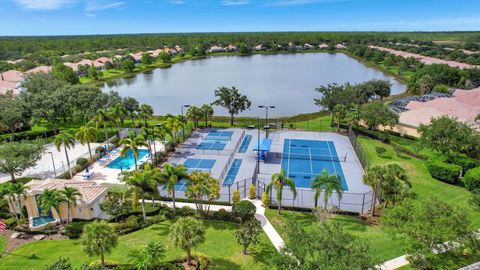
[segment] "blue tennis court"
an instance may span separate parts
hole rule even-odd
[[[252,139],[252,135],[246,135],[243,140],[239,148],[238,152],[241,153],[246,153],[246,152],[248,149],[250,143]]]
[[[336,173],[341,178],[343,190],[347,192],[348,188],[343,171],[341,167],[341,161],[345,161],[346,157],[339,157],[333,141],[300,140],[298,139],[285,139],[282,157],[281,166],[286,172],[288,176],[294,180],[296,187],[303,188],[310,188],[313,180],[323,169],[327,169],[331,173]]]
[[[196,148],[196,149],[209,150],[224,150],[225,147],[228,141],[224,141],[208,140],[203,140]]]
[[[233,136],[233,131],[210,131],[206,137],[205,139],[208,140],[231,140],[232,134]]]
[[[210,172],[210,171],[213,167],[216,161],[217,160],[209,159],[186,159],[183,165],[188,169],[189,173],[190,173],[194,171],[201,171]],[[183,180],[180,180],[174,187],[175,191],[185,191],[187,186],[187,181]]]
[[[233,184],[233,182],[234,182],[238,172],[242,163],[242,159],[234,159],[230,168],[223,182],[223,185],[226,186]]]

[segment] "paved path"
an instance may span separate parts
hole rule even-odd
[[[393,270],[404,266],[409,264],[409,262],[406,257],[406,255],[405,255],[398,257],[383,263],[379,266],[381,270]]]

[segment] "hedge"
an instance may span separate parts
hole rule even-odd
[[[430,174],[433,178],[447,183],[454,184],[458,182],[459,177],[462,170],[462,167],[454,164],[449,164],[442,161],[436,160],[428,160],[426,164],[428,170]]]
[[[467,171],[465,175],[463,180],[466,188],[471,191],[475,190],[476,189],[480,189],[480,167],[476,167]]]
[[[449,163],[455,164],[462,167],[463,171],[465,172],[476,167],[480,165],[478,161],[466,156],[467,155],[461,154],[457,154],[455,155],[449,157],[448,156],[446,161]]]
[[[35,131],[30,131],[20,132],[12,134],[6,134],[0,135],[0,141],[6,140],[7,141],[18,141],[29,140],[33,140],[41,138],[46,138],[51,137],[56,135],[56,131],[52,129],[53,130]]]

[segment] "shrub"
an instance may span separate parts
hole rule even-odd
[[[389,135],[387,133],[383,132],[379,134],[378,135],[378,139],[382,142],[388,144],[390,141]]]
[[[76,239],[80,237],[83,232],[83,228],[86,223],[87,225],[87,222],[72,222],[65,226],[65,235],[72,239]]]
[[[116,145],[117,147],[120,140],[118,137],[115,137],[111,139],[110,142],[112,144],[116,147]]]
[[[183,206],[182,208],[177,209],[177,215],[185,217],[186,216],[194,216],[196,213],[197,212],[193,209],[187,206]]]
[[[375,147],[375,152],[376,150],[377,154],[381,155],[385,153],[386,151],[387,150],[383,147]]]
[[[148,220],[152,223],[157,224],[164,222],[166,219],[166,217],[162,215],[157,215],[152,217]]]
[[[8,228],[14,228],[17,224],[17,222],[15,218],[13,217],[11,218],[9,218],[5,220],[5,223]]]
[[[226,218],[228,216],[228,212],[223,208],[219,209],[217,212],[217,216],[222,219]]]
[[[84,167],[77,165],[74,166],[74,171],[77,173],[81,172],[84,168]]]
[[[212,260],[204,254],[198,253],[193,256],[197,257],[197,269],[200,270],[205,270],[209,269],[212,263]]]
[[[467,171],[465,175],[463,180],[466,188],[471,191],[476,190],[474,189],[480,190],[480,167],[476,167]]]
[[[458,180],[462,169],[460,166],[454,164],[450,164],[437,160],[428,160],[426,164],[429,172],[432,177],[436,179],[444,182],[453,184],[457,183]]]
[[[46,266],[45,270],[71,270],[72,268],[71,264],[68,258],[59,257],[55,262],[51,264]]]
[[[237,204],[240,200],[240,192],[239,190],[235,190],[232,194],[232,203],[233,205]]]
[[[95,149],[95,153],[100,154],[102,154],[103,155],[105,151],[105,149],[101,146],[100,146]]]
[[[88,165],[88,160],[85,158],[80,157],[80,158],[77,159],[76,164],[77,165],[83,168],[87,167],[85,166]]]
[[[249,189],[249,199],[253,200],[256,199],[256,187],[255,185],[251,185]]]
[[[254,217],[256,211],[256,207],[255,206],[252,202],[244,200],[242,200],[235,204],[234,205],[232,209],[233,214],[238,217],[243,221],[250,219]]]
[[[479,166],[478,162],[470,158],[463,154],[456,154],[446,157],[446,162],[450,163],[455,164],[462,167],[463,172],[465,172],[469,170],[478,166]]]
[[[270,197],[267,192],[263,192],[262,195],[262,206],[266,208],[268,208],[271,202]]]

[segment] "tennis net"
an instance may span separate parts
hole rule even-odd
[[[209,135],[205,137],[204,140],[221,141],[229,141],[231,140],[231,136],[217,136]]]
[[[285,154],[280,154],[279,158],[286,159],[291,159],[310,160],[326,161],[341,162],[346,162],[346,160],[347,156],[340,156],[320,155],[314,155],[294,154],[287,154],[283,153]]]

